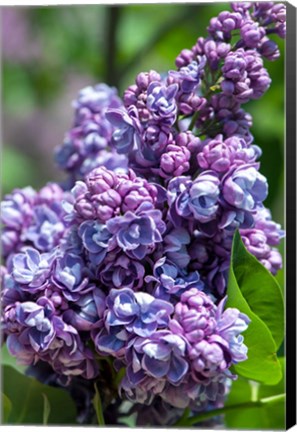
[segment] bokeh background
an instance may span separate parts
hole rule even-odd
[[[161,73],[173,68],[176,55],[184,48],[191,48],[198,36],[206,36],[206,29],[210,19],[221,11],[230,9],[229,3],[191,4],[128,5],[116,6],[99,5],[93,6],[19,7],[2,7],[2,126],[3,130],[2,179],[3,195],[15,188],[29,185],[38,188],[48,181],[61,179],[62,175],[55,166],[52,155],[55,147],[63,142],[64,133],[71,127],[73,112],[70,104],[81,88],[101,82],[116,86],[121,96],[125,88],[133,83],[137,72],[155,69]],[[262,99],[245,104],[245,109],[253,115],[254,122],[252,130],[256,143],[262,148],[261,171],[269,180],[269,195],[265,203],[272,211],[273,219],[284,225],[284,41],[278,39],[282,56],[275,62],[265,62],[272,79],[272,86]],[[277,275],[283,287],[283,271]]]

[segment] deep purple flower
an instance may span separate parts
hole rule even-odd
[[[80,331],[88,331],[99,326],[103,316],[106,307],[105,298],[106,297],[102,290],[95,287],[89,292],[81,296],[74,304],[73,308],[69,308],[63,315],[63,320],[67,323],[71,324],[75,328]]]
[[[243,19],[241,14],[237,12],[222,11],[217,17],[211,19],[208,29],[209,34],[215,39],[228,42],[231,38],[231,34],[233,30],[240,29]]]
[[[15,337],[8,336],[7,345],[9,350],[13,355],[17,355],[18,341],[24,346],[28,345],[27,350],[38,353],[38,352],[47,350],[54,339],[56,333],[54,323],[54,309],[50,301],[48,301],[45,297],[41,297],[37,303],[28,301],[23,303],[18,303],[15,308],[15,319],[20,326],[21,330],[19,335]]]
[[[255,22],[252,20],[246,20],[241,27],[240,32],[243,41],[246,47],[251,48],[257,48],[260,46],[262,39],[265,35],[266,33],[264,28],[259,25],[259,23]]]
[[[271,273],[275,275],[278,270],[282,268],[282,258],[278,250],[272,247],[279,245],[280,241],[284,236],[284,232],[279,225],[272,220],[269,210],[260,207],[254,216],[254,227],[249,229],[240,229],[240,233],[243,241],[246,247]]]
[[[102,151],[108,148],[113,134],[114,128],[106,118],[106,111],[108,108],[117,109],[121,107],[122,103],[118,96],[115,88],[108,87],[106,84],[99,84],[93,87],[89,86],[81,90],[77,98],[73,103],[75,110],[75,116],[73,128],[67,134],[63,144],[56,149],[55,158],[60,168],[65,169],[73,180],[80,179],[92,169],[102,164]]]
[[[127,110],[123,108],[119,109],[111,109],[107,111],[106,116],[110,123],[114,126],[115,130],[114,130],[111,142],[112,145],[116,150],[119,154],[126,154],[130,152],[134,147],[137,143],[139,139],[139,135],[141,128],[139,121],[137,117],[137,111],[134,106],[130,106]]]
[[[201,279],[207,288],[210,289],[212,293],[217,293],[221,296],[225,294],[228,280],[230,261],[232,238],[232,233],[235,231],[231,231],[231,245],[229,241],[230,233],[226,230],[222,230],[212,239],[217,239],[210,242],[208,237],[201,235],[190,244],[189,253],[191,257],[190,268],[199,272]],[[229,233],[228,237],[226,242],[225,236],[220,234],[224,233]]]
[[[274,61],[280,57],[280,52],[277,44],[273,41],[265,37],[262,40],[261,47],[260,45],[259,51],[262,56],[266,58],[270,61]]]
[[[12,275],[15,281],[22,285],[22,289],[26,291],[35,292],[43,290],[49,282],[49,278],[57,250],[54,250],[53,253],[46,253],[40,254],[36,249],[29,247],[23,249],[23,252],[13,255],[11,266]]]
[[[68,193],[63,191],[58,185],[53,183],[47,185],[38,192],[29,187],[22,189],[15,189],[11,195],[7,195],[1,205],[1,219],[4,225],[2,237],[3,254],[5,257],[20,250],[22,246],[33,246],[38,250],[42,252],[50,251],[59,244],[60,240],[64,234],[67,226],[64,220],[65,212],[62,206],[62,201],[68,197]]]
[[[56,316],[55,328],[56,326],[56,337],[42,359],[50,364],[54,370],[63,376],[66,380],[65,384],[68,384],[72,377],[81,376],[88,380],[95,378],[98,374],[98,366],[93,353],[90,349],[85,346],[76,329],[72,326],[66,323],[60,318]]]
[[[240,48],[234,52],[230,52],[227,56],[223,67],[222,68],[223,75],[225,79],[222,81],[221,86],[223,93],[227,95],[233,95],[239,103],[243,103],[247,102],[251,99],[256,99],[261,97],[266,92],[270,85],[271,81],[267,71],[263,66],[263,62],[259,53],[254,50],[248,50],[246,51],[242,48]]]
[[[192,287],[192,289],[182,294],[179,302],[175,307],[175,314],[169,326],[173,332],[182,336],[188,341],[187,352],[191,365],[191,375],[194,380],[199,383],[216,376],[223,372],[229,374],[228,370],[232,363],[243,361],[247,358],[247,348],[243,343],[243,337],[241,333],[246,330],[249,322],[249,318],[238,310],[233,308],[229,308],[224,311],[224,306],[226,299],[220,302],[217,308],[210,298],[202,292]]]
[[[275,246],[279,245],[280,241],[285,235],[285,231],[281,229],[281,225],[273,221],[270,210],[264,207],[260,207],[257,212],[254,216],[255,224],[255,228],[263,231],[267,239],[268,245]]]
[[[209,65],[212,70],[217,70],[219,66],[221,60],[223,60],[231,49],[231,45],[222,41],[214,40],[210,37],[207,38],[199,37],[196,43],[191,50],[197,55],[204,55],[206,58]]]
[[[188,363],[184,357],[186,346],[184,339],[177,335],[167,330],[159,330],[149,337],[143,338],[137,337],[129,342],[127,349],[126,358],[127,366],[126,375],[121,384],[121,389],[124,390],[127,397],[137,402],[143,403],[152,396],[158,394],[162,397],[162,392],[167,382],[171,383],[175,386],[179,384],[187,373],[189,367]]]
[[[197,271],[188,273],[184,269],[180,268],[174,263],[165,257],[161,258],[155,263],[153,271],[153,276],[146,276],[145,281],[149,283],[152,282],[155,284],[154,292],[154,296],[171,302],[175,302],[183,292],[193,287],[203,289],[204,285],[200,279],[200,275]]]
[[[175,97],[177,93],[178,89],[178,84],[172,84],[167,87],[163,85],[158,82],[152,82],[149,86],[147,92],[147,105],[156,120],[164,121],[170,125],[172,125],[176,119],[177,107]]]
[[[191,184],[187,191],[183,192],[177,199],[175,205],[178,214],[183,217],[188,218],[194,217],[197,220],[203,223],[208,222],[215,218],[218,207],[218,200],[220,191],[219,188],[220,182],[215,172],[209,171],[204,171]]]
[[[130,335],[127,331],[124,326],[121,325],[117,326],[112,326],[107,330],[104,326],[98,333],[98,330],[94,330],[90,333],[95,346],[96,351],[101,355],[111,355],[117,358],[124,358],[126,349],[127,342]]]
[[[89,283],[88,278],[86,275],[85,264],[81,257],[69,252],[66,252],[62,255],[58,256],[55,260],[51,276],[51,282],[62,291],[63,294],[66,299],[72,301],[77,301],[83,293],[84,294],[93,289],[93,286],[88,284]]]
[[[109,294],[106,300],[107,310],[105,317],[105,325],[107,329],[116,326],[123,326],[128,332],[139,336],[146,337],[151,335],[159,328],[167,327],[170,315],[173,311],[173,306],[169,303],[160,299],[156,299],[152,296],[144,292],[134,292],[128,288],[123,288],[121,289],[112,289]]]
[[[189,150],[185,146],[181,147],[171,144],[166,147],[165,151],[162,155],[160,161],[160,168],[156,170],[151,171],[158,173],[161,177],[166,178],[170,178],[174,177],[179,176],[188,171],[190,167],[190,162],[191,154]]]
[[[106,256],[108,244],[111,237],[111,233],[107,230],[106,225],[98,223],[97,221],[90,221],[85,221],[79,226],[78,233],[82,240],[84,247],[88,252],[89,258],[92,264],[97,265],[101,264],[105,257]]]
[[[180,89],[182,93],[191,93],[195,90],[199,83],[206,61],[206,57],[197,58],[198,61],[192,61],[189,65],[181,67],[178,71],[170,70],[169,72],[169,76],[174,78],[180,85]]]
[[[155,203],[157,195],[156,187],[145,180],[139,177],[131,170],[126,174],[113,172],[101,167],[92,171],[86,178],[85,182],[78,181],[72,191],[74,204],[69,209],[70,215],[73,215],[73,206],[74,208],[74,218],[79,222],[86,220],[97,220],[103,224],[111,218],[129,210],[134,211],[138,209],[142,203]]]
[[[249,212],[255,209],[258,204],[263,202],[267,196],[268,190],[267,179],[257,171],[258,166],[255,164],[246,164],[232,170],[228,173],[226,175],[223,179],[222,193],[225,200],[235,208],[244,210]]]
[[[204,169],[210,169],[219,173],[225,173],[234,165],[238,166],[247,163],[253,163],[261,154],[260,148],[256,146],[247,146],[245,140],[236,136],[228,138],[224,141],[222,135],[218,135],[215,139],[207,141],[201,152],[197,156],[199,166]]]
[[[125,287],[130,288],[136,290],[143,286],[143,280],[145,272],[144,266],[138,261],[132,259],[126,255],[122,253],[118,254],[120,255],[109,254],[105,261],[103,263],[104,266],[102,270],[99,271],[99,277],[102,283],[109,288],[111,287],[120,288]]]
[[[187,249],[186,245],[190,244],[190,236],[188,231],[184,228],[175,228],[170,231],[164,238],[164,252],[172,263],[176,264],[180,268],[185,268],[189,264],[190,258]]]
[[[143,203],[135,213],[128,211],[122,216],[115,217],[107,222],[107,229],[112,233],[117,244],[123,251],[133,258],[139,259],[143,259],[145,255],[153,250],[156,243],[162,242],[162,235],[166,229],[166,225],[162,220],[162,214],[160,210],[156,210],[150,203]]]
[[[160,157],[164,154],[167,146],[174,143],[173,136],[173,132],[171,128],[167,123],[151,120],[146,124],[146,128],[143,131],[138,147],[130,154],[130,166],[138,173],[147,177],[147,173],[150,173],[150,168],[159,166]]]

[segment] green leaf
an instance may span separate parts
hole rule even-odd
[[[97,420],[99,425],[104,426],[105,424],[102,407],[101,398],[96,384],[94,385],[95,389],[95,395],[93,400],[93,404],[96,412]]]
[[[42,395],[44,399],[43,417],[43,425],[47,425],[48,423],[50,412],[51,410],[49,401],[46,395],[46,394],[43,393]]]
[[[43,424],[46,416],[49,424],[61,424],[74,425],[76,422],[76,411],[74,403],[70,396],[65,390],[45,385],[30,377],[25,376],[10,366],[3,366],[3,391],[10,400],[12,404],[12,408],[6,424]],[[48,406],[45,407],[45,399],[43,395],[46,395],[48,402]],[[49,413],[49,406],[51,407]]]
[[[236,231],[233,242],[232,253],[227,292],[228,299],[225,307],[233,307],[248,315],[251,320],[247,330],[243,333],[245,342],[248,348],[248,359],[245,361],[234,366],[235,372],[240,375],[249,379],[261,382],[269,385],[273,385],[280,381],[282,377],[281,367],[276,355],[276,345],[271,333],[265,322],[256,314],[255,304],[248,293],[247,286],[243,277],[243,270],[238,270],[236,266],[243,265],[245,255],[242,249],[242,242],[238,233]],[[254,269],[248,267],[249,261],[244,263],[252,274]],[[261,285],[259,285],[259,294],[254,290],[254,295],[259,296],[261,291]],[[255,312],[252,311],[249,302],[251,302]],[[241,274],[240,282],[236,277]],[[241,286],[245,286],[242,293]],[[254,284],[260,284],[259,280]],[[260,296],[264,298],[264,292]],[[266,308],[270,304],[266,302]],[[245,275],[249,272],[245,270]],[[278,307],[283,307],[282,304]]]
[[[279,348],[284,338],[284,303],[282,291],[277,281],[267,269],[251,254],[247,250],[244,245],[238,232],[236,232],[234,238],[233,244],[232,265],[234,273],[242,294],[252,311],[266,324],[270,331],[275,342],[277,350]]]
[[[2,419],[4,423],[6,423],[8,419],[12,408],[12,404],[10,400],[5,394],[1,392],[2,398],[1,397],[2,409]]]
[[[285,403],[281,400],[277,400],[275,404],[265,404],[265,405],[253,408],[237,409],[230,412],[226,412],[225,417],[225,424],[228,428],[243,429],[285,429]],[[284,393],[284,378],[276,386],[267,386],[249,381],[239,377],[237,381],[233,382],[232,387],[225,406],[226,407],[241,403],[243,404],[257,400],[274,396]],[[283,369],[284,367],[284,359],[279,359]],[[252,391],[256,388],[256,392]]]
[[[11,356],[7,349],[7,348],[6,344],[4,344],[1,349],[1,365],[5,365],[13,367],[13,368],[22,373],[24,372],[26,367],[18,364],[15,357]]]

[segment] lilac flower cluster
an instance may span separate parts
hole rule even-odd
[[[108,108],[117,108],[122,105],[122,101],[117,95],[116,89],[110,87],[105,84],[99,84],[93,87],[89,86],[81,90],[73,104],[75,111],[74,123],[72,129],[67,133],[63,144],[57,148],[55,156],[56,161],[60,168],[69,173],[68,185],[72,185],[77,180],[81,179],[93,169],[99,166],[105,166],[109,169],[113,170],[119,168],[127,168],[127,162],[125,157],[116,154],[110,147],[110,142],[114,128],[106,118],[106,112]]]
[[[59,243],[65,231],[67,224],[64,219],[65,213],[61,202],[66,199],[70,192],[64,192],[58,184],[53,183],[43,187],[38,193],[30,187],[20,189],[16,189],[1,202],[1,223],[3,224],[2,237],[2,253],[5,258],[18,251],[24,246],[32,246],[41,252],[45,252],[49,251]]]
[[[248,316],[233,308],[225,308],[233,233],[238,229],[247,248],[273,275],[281,268],[282,262],[277,247],[284,233],[263,204],[268,194],[267,180],[259,171],[261,150],[254,142],[250,130],[252,119],[240,106],[250,100],[259,98],[267,91],[271,81],[261,57],[273,60],[278,57],[278,48],[268,37],[273,32],[283,38],[285,30],[284,6],[270,2],[260,3],[241,2],[232,4],[233,12],[222,12],[210,22],[207,38],[199,38],[191,50],[184,49],[176,59],[176,68],[163,77],[153,70],[137,75],[135,84],[126,89],[122,103],[115,90],[103,84],[82,89],[75,104],[75,123],[56,153],[57,164],[70,175],[64,190],[53,183],[37,192],[30,188],[16,190],[2,202],[3,250],[6,266],[2,271],[3,287],[1,295],[3,307],[1,323],[8,349],[21,363],[31,366],[41,362],[49,365],[62,383],[69,384],[78,374],[88,380],[104,380],[104,358],[112,359],[115,373],[124,367],[124,377],[119,386],[119,397],[154,408],[157,401],[162,401],[162,406],[180,409],[188,407],[194,411],[222,405],[230,381],[236,377],[229,372],[232,365],[247,359],[248,351],[243,334],[249,323]],[[234,45],[231,39],[236,35],[240,37]]]

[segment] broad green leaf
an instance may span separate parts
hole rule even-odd
[[[279,348],[284,338],[284,302],[282,293],[279,285],[277,281],[267,269],[251,254],[247,250],[244,245],[238,232],[236,232],[234,237],[232,263],[233,271],[242,294],[251,309],[268,327],[276,344],[276,348]]]
[[[240,238],[238,239],[239,234],[236,232],[233,242],[232,253],[227,293],[228,297],[226,307],[232,307],[237,308],[242,312],[249,316],[251,320],[247,329],[243,334],[245,343],[248,348],[248,359],[245,361],[234,366],[235,372],[240,375],[249,379],[261,382],[269,385],[273,385],[280,381],[282,374],[280,365],[276,355],[276,345],[270,331],[267,326],[251,309],[239,286],[235,273],[234,258],[237,252],[238,245]]]
[[[12,407],[12,405],[10,399],[3,393],[1,393],[2,414],[1,418],[3,423],[6,423],[9,417]]]
[[[102,407],[101,398],[96,384],[94,385],[95,389],[95,395],[93,400],[93,404],[95,409],[96,414],[98,423],[99,425],[104,426],[105,424]]]
[[[285,429],[285,405],[283,401],[280,401],[272,405],[268,404],[263,406],[252,408],[239,408],[230,412],[226,412],[225,417],[225,424],[228,428],[243,429]],[[227,407],[237,404],[241,404],[284,393],[284,378],[276,386],[267,386],[249,381],[240,377],[237,381],[233,382],[232,387],[225,406]],[[280,359],[280,363],[284,368],[284,359]],[[255,393],[252,388],[257,388]]]
[[[12,408],[9,416],[6,422],[8,424],[43,424],[45,416],[44,415],[48,416],[48,424],[63,424],[74,425],[76,422],[76,411],[74,403],[70,396],[65,390],[45,385],[30,377],[25,376],[10,366],[3,366],[3,391],[10,400],[12,404]],[[51,408],[49,414],[48,405],[45,410],[44,395],[45,395]]]
[[[1,365],[5,365],[13,367],[15,369],[21,373],[22,373],[25,371],[26,367],[18,364],[15,357],[11,356],[7,349],[7,348],[6,344],[4,344],[1,349]]]
[[[50,413],[51,409],[49,401],[45,393],[42,394],[44,400],[43,417],[43,425],[47,425],[48,423]]]

